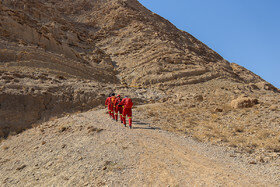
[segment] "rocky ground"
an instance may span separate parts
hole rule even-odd
[[[104,110],[97,109],[83,113],[79,113],[52,120],[15,136],[10,137],[2,142],[0,152],[1,156],[0,161],[0,186],[49,186],[53,185],[86,186],[142,185],[159,185],[182,186],[205,185],[213,186],[230,185],[240,185],[244,186],[259,185],[279,185],[280,181],[279,174],[279,163],[252,165],[230,156],[230,152],[221,147],[199,143],[187,137],[162,130],[148,120],[144,121],[138,109],[134,109],[134,122],[133,129],[123,127],[120,122],[115,122],[106,115]]]
[[[201,142],[211,142],[212,144],[226,146],[234,149],[238,153],[231,156],[244,154],[250,157],[253,163],[260,163],[269,162],[272,160],[279,160],[280,156],[279,142],[280,138],[280,127],[279,129],[280,120],[279,116],[280,112],[280,97],[279,93],[262,89],[256,86],[254,90],[250,88],[254,85],[247,85],[221,80],[216,80],[203,83],[204,84],[191,85],[183,87],[176,87],[177,90],[166,94],[165,102],[150,104],[144,107],[138,107],[153,123],[165,130],[179,133],[187,135]],[[173,93],[177,93],[176,95],[172,97]]]

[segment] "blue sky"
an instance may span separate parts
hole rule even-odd
[[[188,32],[217,52],[227,60],[239,64],[252,71],[280,89],[280,0],[139,0],[139,2],[152,11],[167,19],[179,28]]]

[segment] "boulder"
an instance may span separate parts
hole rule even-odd
[[[254,98],[252,98],[244,96],[241,96],[236,99],[232,100],[230,104],[232,108],[248,108],[252,107],[260,102],[258,102],[258,99]]]

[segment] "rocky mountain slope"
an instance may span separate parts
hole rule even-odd
[[[280,123],[279,90],[252,72],[234,63],[229,62],[187,32],[178,29],[168,21],[145,8],[136,0],[63,0],[59,1],[49,0],[5,0],[0,2],[0,137],[6,137],[10,134],[15,134],[34,125],[68,113],[87,110],[102,105],[108,94],[113,91],[125,95],[130,95],[136,104],[145,106],[136,110],[144,117],[151,119],[155,125],[165,130],[187,135],[199,141],[230,147],[241,153],[249,154],[258,163],[264,163],[280,158]]]

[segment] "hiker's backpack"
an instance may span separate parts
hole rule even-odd
[[[111,97],[111,102],[109,103],[114,104],[115,103],[116,97],[114,96]]]
[[[125,102],[125,107],[128,108],[132,108],[133,104],[131,99],[129,98],[127,98]]]

